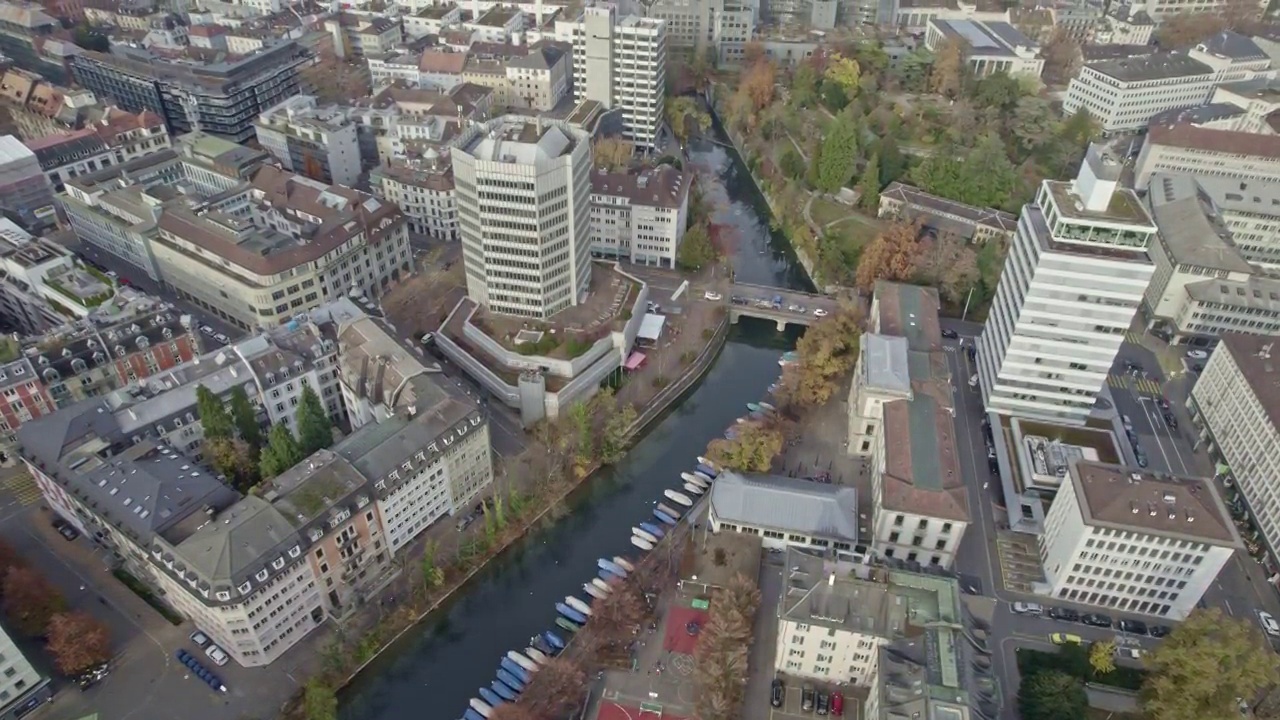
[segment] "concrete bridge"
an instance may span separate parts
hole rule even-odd
[[[780,332],[789,324],[810,325],[820,318],[815,314],[815,310],[820,310],[829,315],[835,313],[839,306],[838,300],[827,296],[788,290],[774,287],[741,283],[735,283],[730,286],[729,309],[730,322],[736,324],[742,316],[775,321]]]

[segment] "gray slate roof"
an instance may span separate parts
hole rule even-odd
[[[743,475],[727,470],[718,477],[711,490],[711,510],[722,521],[853,542],[858,538],[856,491],[850,487],[815,482],[774,475]]]
[[[288,549],[299,545],[299,539],[290,522],[266,500],[250,495],[217,516],[214,521],[206,524],[175,548],[182,561],[215,591],[231,591],[250,577],[254,572],[264,570],[271,559],[284,556]]]
[[[1265,59],[1267,56],[1252,39],[1230,30],[1225,30],[1209,38],[1197,46],[1198,50],[1235,60]]]
[[[911,390],[908,360],[908,344],[905,338],[869,333],[863,337],[862,343],[868,387],[880,390],[905,394],[909,394]]]

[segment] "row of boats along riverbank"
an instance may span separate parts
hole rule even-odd
[[[555,627],[530,638],[529,646],[521,651],[512,650],[500,659],[495,678],[488,687],[481,687],[462,716],[462,720],[487,720],[495,708],[518,699],[540,668],[565,649],[569,641],[588,621],[592,614],[591,602],[607,597],[620,582],[635,570],[635,566],[627,557],[599,558],[597,575],[581,585],[587,600],[571,595],[556,604]],[[685,513],[694,506],[696,499],[708,492],[720,471],[714,463],[700,456],[695,471],[681,473],[682,488],[664,490],[664,499],[655,503],[651,516],[632,528],[631,544],[642,552],[649,552],[674,527],[681,521]]]

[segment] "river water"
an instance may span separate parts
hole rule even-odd
[[[744,403],[762,398],[777,376],[780,351],[794,346],[795,333],[779,334],[772,323],[745,319],[735,327],[724,350],[704,380],[658,423],[618,467],[597,474],[572,500],[573,512],[551,527],[537,532],[488,567],[445,611],[413,631],[374,662],[342,695],[341,720],[399,720],[410,717],[438,720],[460,717],[479,687],[488,686],[505,652],[524,648],[530,635],[554,626],[554,604],[568,594],[581,594],[581,584],[595,575],[597,557],[632,553],[627,528],[650,517],[651,506],[665,488],[679,486],[679,471],[690,470],[708,443],[745,412]],[[691,160],[702,172],[703,189],[716,208],[715,221],[735,227],[734,264],[738,281],[804,290],[811,286],[783,238],[769,230],[766,205],[734,150],[703,140],[692,143]]]

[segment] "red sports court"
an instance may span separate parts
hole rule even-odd
[[[706,625],[708,617],[707,611],[684,606],[673,606],[669,608],[666,623],[663,648],[670,652],[692,655],[698,639],[697,635],[690,635],[687,629],[688,623],[696,623],[700,628]]]
[[[601,704],[597,713],[597,720],[689,720],[684,717],[664,713],[660,705],[644,703],[640,706],[623,705],[605,699]]]

